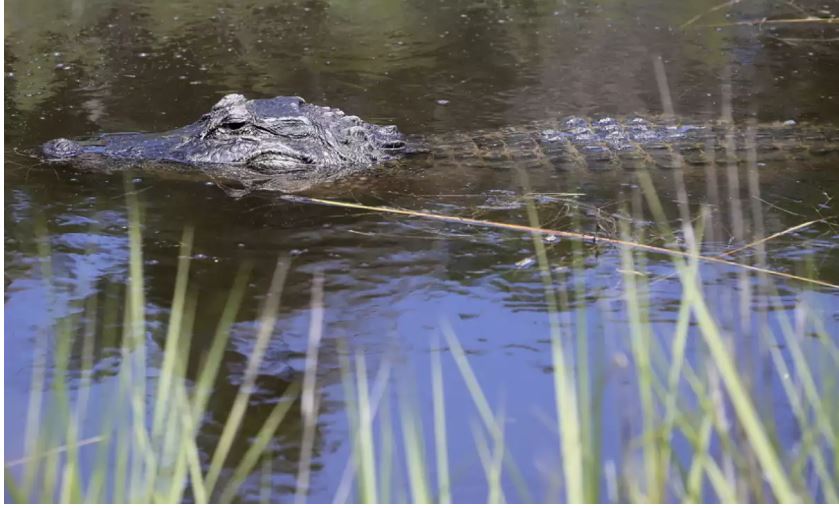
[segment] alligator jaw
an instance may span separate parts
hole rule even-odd
[[[274,148],[261,151],[251,156],[246,162],[246,166],[259,170],[274,172],[294,172],[309,169],[315,163],[315,159],[305,154],[286,148]]]

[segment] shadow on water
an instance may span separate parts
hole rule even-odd
[[[129,253],[124,175],[89,174],[41,164],[27,154],[48,138],[82,136],[105,131],[164,130],[194,121],[224,93],[241,92],[253,98],[293,94],[416,134],[440,134],[516,124],[566,114],[656,114],[663,110],[651,56],[662,56],[677,113],[698,121],[719,117],[725,102],[723,83],[730,83],[734,117],[839,124],[837,28],[822,24],[708,27],[751,19],[800,17],[791,5],[753,0],[705,16],[682,30],[678,26],[707,8],[707,2],[650,0],[641,7],[602,2],[328,2],[132,2],[102,1],[62,3],[14,0],[7,8],[5,46],[5,380],[7,461],[21,456],[24,420],[8,416],[25,411],[37,336],[57,318],[77,315],[82,330],[85,303],[94,298],[103,308],[126,290]],[[313,274],[325,273],[325,322],[319,379],[324,399],[318,431],[311,499],[331,501],[348,456],[339,371],[341,340],[369,355],[372,370],[398,350],[399,376],[426,384],[428,357],[442,317],[451,321],[487,392],[511,414],[507,446],[525,469],[526,484],[538,500],[558,460],[543,443],[557,440],[543,424],[552,400],[548,309],[530,237],[522,233],[285,201],[266,191],[231,199],[220,187],[200,181],[169,180],[137,173],[132,185],[143,206],[143,245],[146,306],[151,341],[161,347],[175,283],[181,234],[190,225],[196,231],[189,285],[198,301],[189,360],[194,369],[209,346],[237,269],[248,261],[254,268],[210,404],[201,447],[210,450],[231,407],[255,339],[258,314],[279,255],[292,259],[279,316],[240,440],[252,438],[281,391],[302,376]],[[431,163],[315,189],[309,195],[524,225],[528,222],[524,194],[533,192],[543,227],[617,237],[620,217],[645,227],[649,243],[661,242],[632,173],[532,171],[525,190],[514,167],[480,168]],[[839,215],[839,175],[835,159],[772,162],[759,167],[760,195],[756,197],[748,168],[711,173],[705,168],[685,168],[690,217],[700,217],[702,205],[710,205],[711,224],[702,249],[713,255],[805,222]],[[585,320],[593,334],[590,355],[604,381],[603,454],[611,460],[627,459],[625,437],[639,421],[622,291],[620,252],[606,244],[584,244],[584,292],[572,295],[561,324],[569,331]],[[735,347],[747,368],[764,377],[768,358],[754,337],[750,315],[764,304],[757,286],[741,308],[742,272],[729,267],[703,267],[703,281],[731,335],[745,339]],[[792,273],[809,269],[820,280],[839,284],[835,223],[818,223],[766,244],[769,268]],[[663,331],[673,326],[683,291],[668,260],[653,255],[645,268],[650,276],[650,320]],[[275,500],[291,499],[302,428],[296,407],[271,448]],[[446,381],[452,422],[450,457],[474,457],[468,409],[454,403],[469,398],[450,361]],[[791,312],[804,300],[823,310],[826,327],[836,329],[839,293],[778,279],[781,306]],[[119,363],[117,334],[103,329],[95,349],[94,378],[106,390]],[[483,500],[484,478],[478,461],[464,458],[457,465],[456,500]],[[560,288],[572,289],[573,245],[564,239],[546,240]],[[675,172],[656,171],[654,181],[671,219],[681,215]],[[39,224],[45,224],[53,268],[52,291],[42,277],[36,243]],[[772,376],[754,395],[764,407],[782,399],[778,380]],[[781,439],[795,441],[798,432],[786,407],[777,408]],[[70,381],[81,376],[81,345],[73,345]],[[823,2],[797,2],[807,12],[818,13]],[[249,483],[244,497],[255,500],[257,488]]]

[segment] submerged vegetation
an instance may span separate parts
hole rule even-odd
[[[839,425],[835,396],[839,347],[815,305],[804,297],[786,302],[771,273],[739,270],[738,334],[725,323],[726,296],[708,289],[699,275],[708,269],[699,253],[712,216],[703,206],[695,220],[685,217],[681,231],[672,231],[650,179],[639,174],[641,192],[659,230],[654,233],[665,246],[681,245],[671,258],[669,276],[651,276],[652,254],[632,246],[650,235],[641,221],[620,221],[620,270],[628,355],[615,361],[634,372],[626,407],[604,412],[604,388],[610,367],[596,353],[598,332],[584,316],[599,307],[597,300],[575,308],[570,300],[586,301],[585,238],[575,238],[570,270],[559,270],[545,243],[537,208],[531,200],[527,207],[538,269],[550,318],[551,376],[555,398],[545,435],[531,437],[554,444],[557,468],[547,472],[545,493],[533,491],[533,481],[521,477],[522,458],[505,445],[510,436],[507,422],[528,416],[508,414],[485,390],[451,324],[442,316],[437,340],[430,353],[430,377],[409,382],[395,374],[401,360],[387,355],[375,370],[364,353],[347,342],[338,345],[347,429],[348,460],[340,484],[330,486],[333,501],[390,502],[458,502],[460,457],[453,456],[448,444],[471,437],[450,434],[452,401],[443,373],[445,356],[452,361],[474,405],[472,436],[486,482],[481,488],[487,501],[726,501],[839,501]],[[129,192],[130,277],[123,298],[90,299],[81,315],[58,318],[37,345],[28,405],[24,457],[6,463],[7,495],[17,501],[108,502],[145,502],[279,500],[292,493],[298,503],[309,499],[321,399],[318,373],[324,313],[324,274],[314,275],[308,345],[301,380],[291,380],[243,437],[243,422],[249,417],[261,362],[278,323],[281,296],[290,259],[279,259],[257,323],[258,332],[235,398],[218,426],[205,417],[250,271],[245,265],[235,277],[209,350],[189,355],[197,298],[189,283],[193,230],[185,230],[178,259],[177,278],[162,346],[154,347],[145,314],[140,206],[135,193]],[[283,473],[293,478],[293,489],[274,490],[272,478],[277,435],[284,426],[302,427],[295,453],[281,458],[292,463]],[[682,290],[675,323],[655,323],[651,311],[654,284],[675,275]],[[92,353],[99,334],[122,334],[104,341],[117,347],[116,390],[97,388]],[[611,458],[604,453],[604,414],[625,414],[620,456]],[[51,280],[50,253],[42,233],[39,253],[44,281]],[[761,383],[780,383],[783,400],[765,401]],[[764,355],[773,371],[759,373],[743,355]],[[764,242],[755,242],[756,259],[765,259]],[[69,369],[79,370],[78,384],[67,383]],[[430,394],[430,407],[421,406],[418,392]],[[199,365],[188,365],[189,358],[200,358]],[[206,432],[216,436],[208,447]],[[109,410],[91,414],[92,407]]]

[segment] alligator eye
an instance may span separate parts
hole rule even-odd
[[[230,130],[238,130],[246,126],[248,122],[230,122],[232,123],[227,123],[226,122],[225,127]]]

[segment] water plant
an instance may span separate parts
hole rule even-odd
[[[739,366],[741,339],[718,310],[718,287],[704,280],[709,257],[700,250],[712,211],[700,206],[697,218],[681,217],[681,230],[673,230],[651,180],[640,174],[637,199],[655,219],[657,246],[652,244],[647,222],[622,220],[615,240],[628,345],[627,365],[634,369],[631,402],[641,409],[636,433],[628,437],[619,459],[603,455],[604,367],[593,354],[596,333],[583,317],[593,309],[570,305],[572,293],[582,302],[586,293],[587,237],[568,235],[573,245],[572,268],[558,271],[547,247],[536,204],[528,202],[529,227],[550,323],[551,380],[554,390],[552,431],[559,468],[551,477],[552,497],[541,500],[522,473],[523,457],[514,457],[506,443],[510,415],[502,404],[494,407],[452,325],[441,315],[438,340],[428,356],[428,379],[418,378],[413,385],[395,380],[397,358],[387,357],[375,370],[363,353],[341,343],[340,365],[348,430],[349,460],[334,493],[334,502],[458,502],[457,459],[450,452],[451,433],[448,406],[468,402],[451,400],[443,374],[444,357],[454,363],[474,408],[473,439],[485,482],[485,501],[658,502],[839,501],[839,433],[835,397],[839,351],[836,338],[809,299],[799,298],[791,308],[782,301],[775,273],[762,267],[736,272],[741,324],[773,369],[769,377],[781,384],[782,404],[765,405],[752,372]],[[255,430],[242,430],[266,347],[277,325],[281,295],[290,260],[279,259],[257,323],[258,332],[237,392],[210,452],[200,441],[222,358],[238,316],[250,268],[244,265],[235,277],[213,339],[195,375],[188,376],[191,341],[197,302],[189,283],[193,230],[184,230],[167,326],[160,346],[150,340],[145,306],[140,202],[128,188],[130,274],[122,300],[109,293],[89,299],[80,315],[57,318],[49,333],[39,337],[30,384],[24,457],[5,462],[6,496],[14,501],[69,502],[228,502],[242,499],[242,485],[271,473],[271,445],[279,428],[293,420],[303,426],[293,500],[308,501],[319,411],[318,361],[323,331],[324,273],[313,278],[309,339],[302,383],[291,382]],[[653,267],[667,265],[683,289],[674,322],[663,328],[651,318]],[[92,353],[98,334],[117,333],[116,389],[94,391]],[[52,270],[45,231],[39,233],[43,280],[50,281]],[[78,384],[66,383],[72,348],[81,347]],[[795,421],[795,434],[782,436],[776,424],[780,413]],[[431,394],[431,408],[420,407],[416,394],[418,387]],[[817,287],[815,274],[809,272],[791,283]],[[751,242],[755,259],[765,259],[764,242]],[[279,499],[268,485],[258,493],[261,500]],[[740,262],[712,256],[733,272]],[[90,415],[93,399],[110,411]]]

